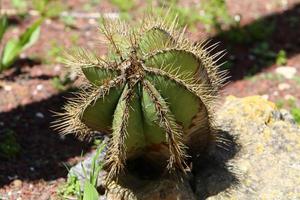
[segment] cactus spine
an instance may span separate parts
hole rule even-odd
[[[67,64],[82,77],[87,80],[75,99],[70,99],[68,103],[64,106],[64,110],[56,126],[64,134],[75,132],[80,137],[89,136],[93,130],[100,131],[111,136],[106,164],[109,170],[109,178],[114,178],[124,167],[127,159],[131,159],[140,156],[145,156],[154,162],[158,159],[166,160],[166,168],[171,169],[179,169],[183,171],[187,168],[186,161],[187,157],[204,150],[211,141],[215,140],[213,120],[213,107],[224,78],[224,73],[218,72],[215,58],[219,57],[221,53],[211,56],[207,55],[214,46],[207,47],[202,43],[193,44],[184,38],[185,30],[177,30],[177,18],[169,23],[167,19],[161,20],[153,16],[148,16],[136,28],[128,26],[119,21],[111,22],[104,21],[101,31],[104,35],[110,48],[110,52],[106,59],[99,57],[84,50],[74,51],[68,55]]]

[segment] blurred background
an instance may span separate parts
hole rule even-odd
[[[166,13],[163,7],[171,8],[170,15],[179,15],[179,26],[187,25],[187,35],[194,42],[206,40],[211,44],[219,42],[212,54],[225,50],[226,54],[217,63],[222,64],[220,68],[228,70],[230,77],[222,92],[222,97],[232,95],[240,97],[252,95],[260,95],[276,104],[279,109],[283,108],[289,110],[299,124],[300,121],[300,0],[171,0],[167,1],[113,0],[0,0],[1,6],[0,35],[0,175],[0,199],[56,199],[60,192],[60,187],[66,182],[67,168],[73,165],[82,159],[82,155],[94,148],[97,142],[82,142],[72,136],[60,137],[54,130],[49,127],[53,117],[52,111],[58,111],[71,91],[76,90],[76,81],[72,74],[65,71],[61,62],[64,49],[76,46],[87,48],[96,52],[100,55],[107,51],[106,47],[101,44],[101,36],[98,31],[102,17],[113,19],[121,18],[129,23],[141,18],[147,10],[152,9],[154,13],[162,16]]]

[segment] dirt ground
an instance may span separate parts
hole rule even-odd
[[[93,19],[76,19],[75,24],[68,26],[59,19],[52,19],[45,22],[42,26],[40,38],[36,45],[24,52],[14,66],[0,75],[0,135],[11,130],[16,136],[17,142],[20,146],[21,150],[19,154],[13,158],[0,158],[0,199],[38,199],[43,200],[56,198],[57,188],[66,181],[67,170],[66,166],[72,166],[81,159],[81,154],[90,151],[92,144],[80,141],[72,136],[61,137],[49,126],[54,119],[52,111],[59,111],[67,96],[71,96],[69,89],[61,93],[53,84],[53,78],[62,74],[64,70],[62,65],[54,57],[63,53],[58,48],[76,45],[92,49],[101,54],[106,52],[101,43],[101,38],[97,29],[97,21]],[[240,44],[234,45],[220,34],[206,33],[200,24],[195,31],[189,31],[189,37],[194,40],[209,39],[213,42],[220,41],[219,49],[227,49],[227,55],[220,61],[229,60],[233,63],[229,73],[231,78],[222,91],[222,96],[233,95],[240,97],[257,94],[274,101],[294,99],[299,106],[300,92],[300,78],[287,79],[275,73],[278,66],[273,62],[259,65],[259,69],[252,73],[253,66],[258,63],[259,57],[251,56],[251,49],[255,44]],[[258,20],[275,21],[275,29],[272,35],[266,39],[272,50],[276,52],[283,48],[287,53],[287,65],[296,69],[296,77],[300,75],[300,22],[294,26],[289,26],[290,19],[300,17],[300,1],[294,0],[228,0],[228,8],[231,15],[241,15],[241,21],[242,27],[250,26]],[[67,0],[66,5],[73,11],[81,11],[85,13],[110,13],[118,12],[117,8],[107,1],[101,1],[100,5],[94,6],[87,11],[83,10],[88,0]],[[5,40],[19,34],[34,20],[36,16],[30,16],[22,20],[16,17],[10,18],[14,23],[12,34],[5,36]],[[2,9],[8,9],[12,8],[8,0],[2,0]],[[183,1],[188,4],[196,1]],[[143,2],[136,5],[141,7]]]

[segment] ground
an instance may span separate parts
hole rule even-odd
[[[53,111],[59,111],[66,97],[70,96],[70,88],[61,92],[63,85],[54,83],[56,77],[64,75],[63,63],[61,65],[62,47],[66,48],[76,45],[92,49],[101,54],[106,52],[97,29],[98,23],[96,19],[90,18],[79,18],[63,19],[59,18],[49,19],[42,25],[41,34],[38,42],[31,48],[25,51],[11,69],[0,74],[0,138],[8,133],[14,135],[16,139],[18,153],[12,157],[0,156],[0,199],[55,199],[58,187],[66,181],[67,166],[72,166],[81,159],[81,155],[91,150],[92,143],[80,141],[72,136],[61,137],[50,125],[54,118]],[[227,7],[230,15],[240,19],[241,28],[237,30],[226,26],[222,32],[210,31],[209,33],[201,23],[192,28],[188,29],[188,36],[194,41],[206,39],[220,43],[217,50],[225,49],[228,53],[219,63],[226,60],[229,62],[221,67],[229,70],[230,79],[221,91],[222,97],[233,95],[241,97],[256,94],[260,95],[273,101],[280,107],[291,109],[299,107],[300,91],[300,31],[299,27],[300,21],[300,0],[247,0],[243,1],[227,0]],[[74,13],[82,12],[89,15],[97,13],[117,13],[118,9],[115,5],[103,0],[100,4],[96,1],[80,0],[67,0],[65,6]],[[18,35],[31,23],[35,20],[36,16],[29,15],[25,19],[12,15],[10,19],[14,25],[10,34],[5,35],[4,40]],[[280,74],[278,69],[280,65],[289,66],[297,70],[292,78],[285,78],[286,73]],[[250,36],[257,37],[244,43],[237,39],[246,29],[255,32]],[[286,52],[285,63],[276,62],[277,54],[282,49]],[[139,15],[138,10],[145,5],[140,1],[129,11],[134,15]],[[9,0],[3,0],[1,9],[13,9]],[[199,1],[180,1],[183,6],[192,5]],[[256,33],[262,31],[266,31],[263,36]],[[247,35],[241,39],[247,41]]]

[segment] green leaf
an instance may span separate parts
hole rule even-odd
[[[0,43],[2,39],[4,34],[6,31],[8,26],[7,17],[6,16],[2,16],[0,19]]]
[[[84,189],[83,200],[97,200],[99,199],[99,195],[96,189],[90,182],[86,181],[85,184]]]
[[[83,67],[82,70],[86,78],[92,83],[98,86],[101,86],[105,80],[112,80],[117,74],[115,71],[98,67]]]
[[[26,30],[20,37],[19,41],[20,43],[21,48],[22,46],[22,51],[30,47],[31,46],[38,40],[40,32],[40,26],[43,21],[43,19],[39,19],[28,28]]]
[[[15,60],[19,55],[21,52],[28,48],[36,42],[39,36],[40,29],[40,25],[43,21],[41,19],[37,21],[27,29],[26,30],[18,39],[12,39],[8,41],[4,48],[2,56],[1,65],[0,71],[7,68],[12,65]]]
[[[154,27],[145,33],[141,38],[139,44],[139,46],[143,53],[148,54],[146,53],[150,53],[156,50],[160,50],[170,46],[174,46],[175,41],[174,40],[170,34],[164,30],[156,27]]]

